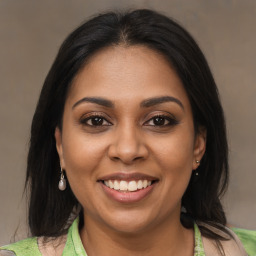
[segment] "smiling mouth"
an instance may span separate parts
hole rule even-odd
[[[153,185],[158,180],[149,180],[143,179],[145,180],[132,180],[128,181],[124,180],[101,180],[102,183],[109,188],[120,192],[134,192],[145,189],[148,187]]]

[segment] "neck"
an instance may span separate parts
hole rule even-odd
[[[192,256],[194,249],[194,239],[193,230],[185,229],[179,221],[179,216],[175,219],[171,218],[163,223],[159,223],[153,227],[149,228],[149,229],[134,233],[119,232],[108,227],[101,223],[100,224],[87,216],[84,216],[84,222],[85,224],[80,233],[82,242],[88,255],[93,256],[100,255],[104,256],[113,255],[142,255],[146,256],[157,255],[165,256],[172,255]]]

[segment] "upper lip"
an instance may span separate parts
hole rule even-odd
[[[146,180],[150,181],[157,180],[159,179],[153,176],[149,176],[151,175],[135,172],[131,173],[117,172],[119,173],[115,173],[100,177],[98,180],[98,181],[111,180],[123,180],[127,181],[136,180]]]

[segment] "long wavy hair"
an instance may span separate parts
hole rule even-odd
[[[73,79],[95,53],[105,47],[121,45],[131,46],[136,45],[143,45],[165,56],[175,70],[182,82],[190,101],[192,108],[195,132],[199,126],[203,126],[207,131],[207,141],[205,154],[198,169],[199,176],[192,175],[189,185],[182,199],[182,204],[186,209],[186,213],[181,214],[181,223],[188,228],[192,228],[193,222],[204,223],[217,227],[225,232],[226,217],[221,204],[220,198],[225,190],[228,182],[228,149],[224,116],[217,89],[214,79],[204,56],[197,44],[188,32],[173,20],[155,11],[143,9],[123,12],[109,12],[97,15],[80,26],[68,36],[62,45],[44,83],[32,122],[30,145],[27,164],[26,186],[30,194],[29,209],[29,222],[31,234],[37,236],[56,237],[66,232],[68,220],[73,211],[79,204],[68,184],[66,191],[58,191],[58,183],[60,176],[60,166],[55,144],[54,131],[57,126],[61,129],[64,106]],[[202,226],[201,231],[203,235],[217,240],[226,238],[213,232],[206,226]]]

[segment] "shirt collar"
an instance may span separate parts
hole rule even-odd
[[[84,248],[80,237],[79,230],[79,217],[77,217],[69,229],[67,239],[67,241],[62,255],[65,256],[75,255],[78,256],[87,256],[87,254]],[[195,243],[194,252],[194,256],[205,256],[205,254],[200,231],[196,223],[194,223],[194,235]]]

